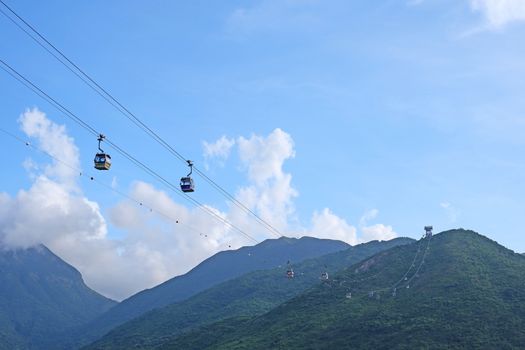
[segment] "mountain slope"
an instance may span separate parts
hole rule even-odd
[[[343,251],[329,254],[294,265],[296,278],[290,279],[285,278],[286,266],[274,269],[253,272],[223,283],[198,294],[185,301],[154,310],[117,328],[87,349],[104,349],[155,348],[177,337],[180,333],[199,326],[217,321],[228,317],[251,316],[263,314],[279,304],[291,298],[312,286],[320,283],[319,278],[321,273],[325,271],[333,271],[355,263],[373,255],[378,252],[398,245],[410,243],[414,241],[406,238],[400,238],[389,241],[383,242],[375,241],[353,247]]]
[[[234,319],[223,321],[184,335],[159,348],[165,349],[388,349],[521,349],[525,343],[525,258],[472,231],[454,230],[434,236],[431,241],[424,240],[418,243],[391,249],[343,271],[337,277],[341,283],[316,287],[283,304],[264,315],[253,319]],[[408,272],[406,282],[403,277],[414,261],[414,267]],[[392,287],[400,280],[394,297]],[[353,294],[350,299],[345,297],[349,290]]]
[[[282,237],[280,238],[267,240],[255,246],[245,247],[232,251],[225,251],[218,253],[206,260],[184,275],[173,278],[154,288],[143,291],[125,300],[102,316],[68,336],[73,342],[66,342],[65,348],[69,349],[75,346],[87,344],[103,335],[115,327],[153,309],[162,307],[188,298],[215,285],[252,271],[271,268],[284,264],[289,260],[295,262],[347,249],[349,245],[340,241],[304,237],[299,239]]]
[[[92,319],[106,311],[117,303],[98,294],[85,285],[79,272],[56,256],[44,246],[20,250],[9,250],[0,248],[0,349],[37,349],[42,347],[44,343],[52,340],[57,331],[82,324]]]

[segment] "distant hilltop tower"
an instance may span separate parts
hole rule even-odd
[[[426,226],[424,227],[425,233],[425,238],[431,237],[432,235],[433,226]]]

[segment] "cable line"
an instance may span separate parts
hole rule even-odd
[[[429,250],[430,242],[432,238],[432,234],[431,236],[428,236],[428,238],[427,245],[423,254],[422,259],[419,265],[414,274],[407,282],[407,286],[409,286],[412,280],[417,277],[419,276],[419,272],[425,262],[426,255],[427,255]]]
[[[77,172],[80,177],[87,176],[90,180],[123,197],[133,202],[139,206],[147,208],[150,212],[154,212],[167,219],[177,224],[184,226],[190,230],[199,234],[201,236],[206,237],[208,235],[195,228],[190,225],[186,224],[179,219],[177,219],[157,209],[152,206],[147,204],[142,201],[123,192],[99,180],[95,176],[85,175],[83,171],[67,163],[50,153],[44,150],[34,146],[33,144],[2,128],[0,128],[0,131],[7,135],[19,142],[24,144],[34,150],[44,154],[57,162],[58,162]]]
[[[407,277],[411,270],[415,267],[415,263],[419,254],[421,250],[421,246],[422,242],[420,240],[418,243],[418,248],[413,260],[412,261],[408,269],[405,273],[401,278],[400,280],[393,284],[390,288],[390,289],[394,290],[400,284],[407,279]]]
[[[374,297],[379,298],[379,293],[381,292],[392,291],[392,297],[396,296],[397,289],[400,284],[406,283],[407,288],[409,287],[412,280],[417,277],[425,262],[426,256],[429,250],[430,242],[432,235],[427,235],[417,242],[418,246],[417,250],[411,263],[407,270],[400,279],[391,286],[369,290],[368,295],[370,297]],[[373,279],[381,274],[385,271],[386,267],[384,267],[371,275],[358,279],[344,279],[339,281],[338,285],[347,289],[346,298],[351,299],[352,295],[349,285]],[[420,262],[416,269],[416,262],[421,252],[423,243],[426,239],[427,243]],[[369,260],[374,258],[372,257],[361,262],[360,264],[366,263]],[[415,269],[414,274],[408,278],[412,269]],[[337,282],[337,278],[332,281]]]
[[[177,194],[182,197],[224,224],[240,233],[253,242],[258,244],[258,240],[235,225],[219,215],[192,197],[180,191],[179,187],[174,185],[168,180],[159,174],[110,140],[106,138],[106,143],[134,164],[172,190]],[[1,59],[0,60],[0,68],[45,100],[58,110],[92,134],[97,136],[102,134],[95,129],[48,94]]]
[[[119,112],[139,128],[173,155],[184,163],[188,160],[184,157],[168,143],[125,106],[115,97],[105,89],[54,45],[42,34],[33,26],[25,20],[2,0],[0,2],[12,14],[36,35],[36,37],[23,27],[4,11],[0,9],[0,12],[40,46],[80,79],[89,87],[110,104]],[[259,224],[263,225],[270,233],[279,237],[284,235],[279,230],[262,218],[256,213],[238,200],[225,189],[199,169],[194,167],[196,173],[207,182],[221,194],[235,205],[248,214],[252,215]],[[53,49],[51,51],[42,41]]]

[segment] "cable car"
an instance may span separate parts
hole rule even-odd
[[[98,148],[100,152],[95,155],[94,162],[94,167],[98,170],[109,170],[111,166],[111,156],[108,154],[104,153],[104,152],[101,148],[101,143],[104,139],[106,137],[102,134],[100,134],[98,138]]]
[[[194,192],[194,183],[192,178],[191,178],[193,163],[191,160],[187,160],[188,166],[190,167],[190,171],[188,175],[184,177],[181,178],[180,183],[181,190],[184,192]]]
[[[290,279],[294,278],[294,272],[290,262],[289,260],[287,263],[288,268],[287,269],[286,276]]]
[[[328,281],[329,278],[328,273],[329,272],[323,272],[320,277],[321,281]]]

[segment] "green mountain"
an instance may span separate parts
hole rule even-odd
[[[472,231],[454,230],[445,232],[410,245],[400,246],[378,254],[338,273],[333,283],[319,285],[278,306],[262,316],[249,318],[234,318],[209,325],[164,343],[159,349],[390,349],[523,349],[525,345],[525,258]]]
[[[299,239],[282,237],[278,239],[266,240],[254,246],[244,247],[234,250],[220,252],[207,259],[184,275],[175,277],[153,288],[142,291],[130,297],[88,324],[75,330],[64,334],[61,344],[55,344],[55,348],[68,349],[76,348],[89,343],[99,338],[114,328],[153,309],[160,308],[186,299],[215,285],[253,271],[272,268],[284,264],[289,260],[295,262],[347,249],[349,245],[341,241],[303,237]]]
[[[294,265],[295,278],[289,280],[286,276],[287,265],[273,269],[253,272],[223,283],[198,294],[185,301],[152,311],[117,328],[86,349],[143,349],[155,348],[173,340],[183,332],[230,317],[249,316],[260,315],[301,293],[312,286],[320,283],[320,277],[322,273],[335,271],[367,258],[379,252],[396,246],[413,242],[413,240],[405,238],[401,238],[382,242],[375,241],[351,247],[346,250],[307,260]]]
[[[9,250],[4,247],[0,247],[0,349],[40,349],[55,338],[57,333],[62,330],[83,324],[98,316],[117,303],[100,295],[89,288],[85,285],[79,272],[74,268],[63,261],[44,246],[39,246],[34,248],[14,250]]]

